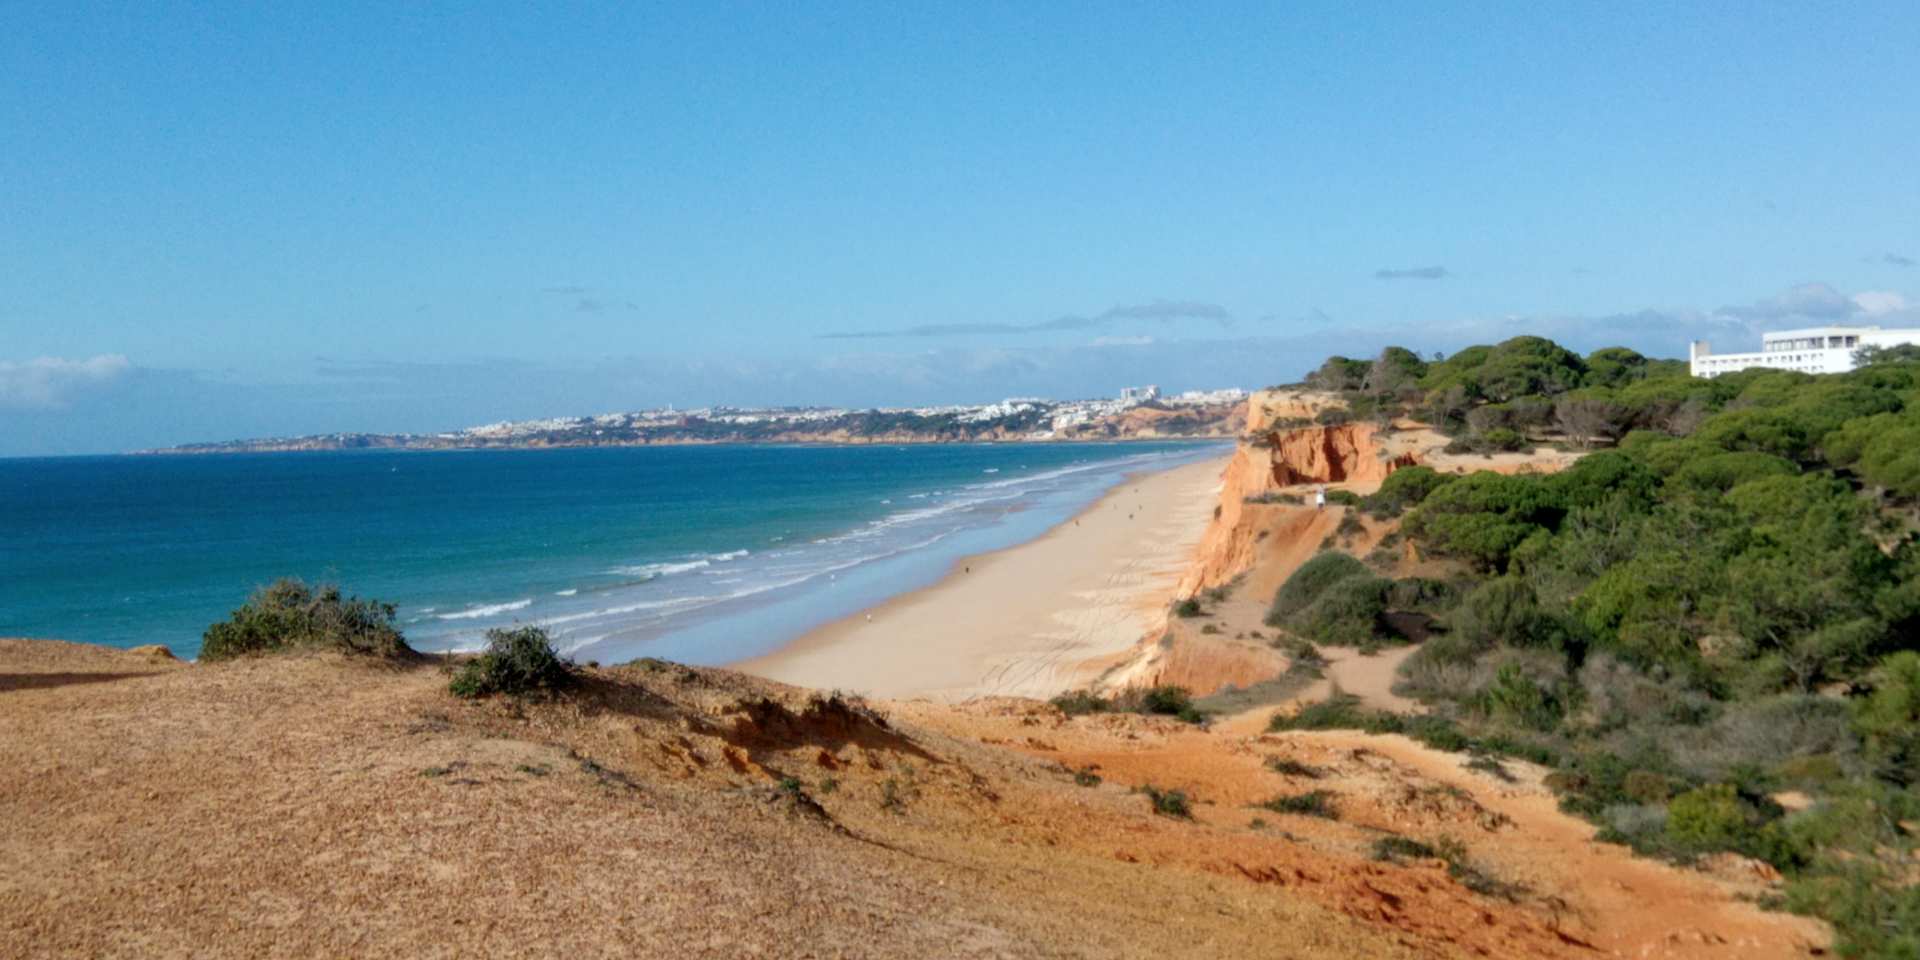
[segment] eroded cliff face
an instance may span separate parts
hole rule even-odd
[[[1312,490],[1291,491],[1310,504],[1306,515],[1283,504],[1248,504],[1248,500],[1303,485],[1336,484],[1359,493],[1372,492],[1392,471],[1422,462],[1419,452],[1392,449],[1375,425],[1360,423],[1288,427],[1288,422],[1311,418],[1339,402],[1332,395],[1294,391],[1264,391],[1249,398],[1247,431],[1224,471],[1217,513],[1201,543],[1194,566],[1181,583],[1182,595],[1222,584],[1255,566],[1261,541],[1276,538],[1291,540],[1307,537],[1315,525],[1310,506]]]
[[[1263,438],[1269,450],[1271,480],[1275,488],[1312,483],[1339,483],[1363,493],[1373,491],[1393,470],[1419,462],[1415,454],[1386,455],[1377,437],[1378,428],[1371,424],[1350,423],[1341,425],[1306,427],[1266,433]]]

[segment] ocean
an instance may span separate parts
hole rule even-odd
[[[689,446],[462,452],[348,452],[0,460],[0,634],[128,646],[161,642],[183,658],[197,655],[202,631],[271,579],[291,575],[398,604],[400,626],[415,647],[431,651],[476,649],[490,627],[541,624],[571,656],[612,663],[649,655],[703,665],[724,663],[770,651],[809,629],[939,579],[958,557],[1025,542],[1071,516],[1133,472],[1168,468],[1227,452],[1223,443],[1131,442],[1107,444],[956,444],[889,446]]]

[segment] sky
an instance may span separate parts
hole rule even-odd
[[[707,403],[877,405],[1108,395],[1133,382],[1179,389],[1289,382],[1333,352],[1363,355],[1391,342],[1439,352],[1523,333],[1678,357],[1697,336],[1724,350],[1757,349],[1759,330],[1832,321],[1920,327],[1920,4],[1904,3],[1312,4],[188,4],[4,3],[0,41],[0,456],[99,453],[202,440],[317,432],[439,430],[498,420]]]

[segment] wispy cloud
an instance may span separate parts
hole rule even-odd
[[[1904,267],[1912,267],[1916,265],[1916,261],[1909,257],[1892,252],[1888,252],[1883,255],[1881,259],[1884,263],[1895,266]]]
[[[1400,269],[1386,268],[1375,271],[1374,278],[1382,280],[1401,280],[1405,279],[1428,280],[1437,280],[1447,278],[1450,274],[1446,267],[1437,265],[1433,266]]]
[[[830,332],[818,335],[818,339],[868,339],[989,335],[1011,335],[1100,328],[1122,321],[1148,321],[1162,323],[1193,320],[1211,321],[1225,326],[1232,322],[1232,314],[1220,305],[1193,301],[1158,300],[1145,304],[1116,306],[1093,316],[1067,315],[1049,320],[1023,324],[992,322],[920,325],[896,329]]]
[[[1792,317],[1800,317],[1826,321],[1843,319],[1857,310],[1858,305],[1827,283],[1814,282],[1796,285],[1781,293],[1749,304],[1722,306],[1718,313],[1748,321],[1770,322]]]
[[[0,360],[0,408],[37,409],[59,409],[65,407],[76,394],[120,380],[131,372],[132,365],[126,356],[108,353],[80,360],[47,357],[21,362]]]

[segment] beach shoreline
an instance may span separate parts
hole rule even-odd
[[[812,630],[772,652],[731,663],[730,668],[799,686],[850,690],[877,697],[958,700],[995,695],[1044,697],[1091,682],[1163,623],[1175,591],[1212,516],[1226,456],[1160,470],[1134,473],[1080,512],[1029,542],[959,559],[939,581]]]

